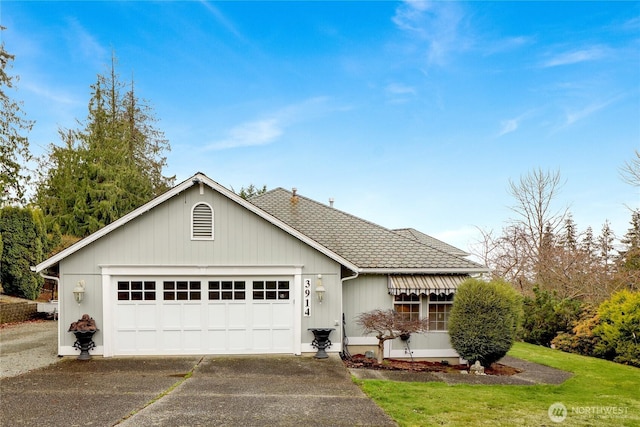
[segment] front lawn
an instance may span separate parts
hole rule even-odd
[[[640,426],[640,369],[594,358],[586,357],[523,343],[516,343],[508,354],[512,356],[574,373],[574,376],[561,385],[536,385],[532,386],[447,384],[438,382],[428,383],[414,383],[372,380],[356,380],[360,387],[401,426],[473,426],[480,425],[503,426]],[[559,423],[552,422],[548,414],[549,406],[557,402],[562,403],[567,409],[567,418]]]

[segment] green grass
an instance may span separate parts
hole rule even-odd
[[[475,426],[479,425],[504,426],[640,426],[640,369],[599,359],[586,357],[523,343],[515,343],[509,355],[574,373],[574,376],[561,385],[510,386],[504,385],[448,385],[444,383],[413,383],[375,380],[355,380],[360,387],[401,426]],[[560,401],[568,410],[568,416],[563,422],[557,424],[551,421],[547,412],[550,405]],[[607,415],[601,411],[615,411]]]

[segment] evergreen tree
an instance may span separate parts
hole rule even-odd
[[[561,239],[563,246],[567,249],[573,251],[577,248],[577,232],[576,225],[574,221],[570,212],[568,212],[564,222],[564,232]]]
[[[59,223],[61,233],[83,237],[112,222],[167,190],[173,185],[174,177],[163,177],[162,170],[166,165],[165,152],[171,149],[163,133],[154,127],[155,120],[150,106],[138,98],[134,90],[134,81],[130,82],[130,89],[124,93],[125,86],[120,80],[115,67],[116,61],[114,56],[109,74],[98,75],[96,83],[91,86],[91,98],[88,105],[88,116],[82,130],[60,130],[60,136],[64,146],[51,146],[49,157],[45,159],[46,173],[42,175],[37,200],[47,216],[49,227],[54,222]]]
[[[25,202],[25,188],[31,179],[25,164],[31,159],[28,138],[24,135],[32,129],[34,122],[25,119],[21,106],[22,102],[16,102],[10,98],[8,90],[14,89],[14,82],[18,80],[17,76],[9,76],[7,71],[15,57],[5,50],[4,42],[0,42],[0,49],[0,175],[0,206],[11,203],[21,204]],[[5,27],[0,26],[0,32],[5,30]]]
[[[610,273],[610,268],[614,258],[614,253],[613,243],[615,239],[615,235],[613,231],[610,227],[608,219],[604,224],[600,235],[597,240],[598,249],[602,265],[606,274]]]
[[[640,273],[640,209],[637,209],[632,212],[631,226],[621,240],[621,243],[625,245],[625,248],[619,251],[619,267],[622,273],[631,272]]]
[[[0,275],[3,288],[7,294],[29,299],[36,299],[42,290],[43,279],[38,275],[30,271],[30,267],[40,263],[44,258],[48,245],[44,224],[44,219],[41,211],[37,209],[14,207],[5,207],[0,212],[0,233],[3,242],[0,260]]]

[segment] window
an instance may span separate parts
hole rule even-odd
[[[208,300],[245,300],[246,292],[245,290],[246,286],[245,281],[208,281]]]
[[[420,317],[420,296],[415,294],[403,294],[394,296],[394,308],[396,312],[401,313],[403,318],[406,320],[418,320]]]
[[[163,297],[165,301],[180,300],[201,300],[201,281],[163,281]]]
[[[213,231],[213,209],[206,203],[197,203],[192,210],[192,240],[213,240],[214,236]]]
[[[129,300],[134,301],[147,301],[156,299],[156,281],[117,281],[117,287],[118,291],[117,298],[120,301],[125,301]]]
[[[289,281],[253,281],[253,300],[289,300]]]
[[[448,331],[448,321],[453,301],[453,294],[446,295],[442,294],[438,295],[431,293],[429,296],[428,310],[429,330],[434,331]]]

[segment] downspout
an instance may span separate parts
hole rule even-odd
[[[56,287],[58,294],[58,299],[56,300],[58,303],[58,313],[54,313],[54,319],[58,318],[58,332],[57,336],[58,340],[57,341],[58,355],[60,358],[59,350],[61,346],[61,340],[59,316],[60,316],[59,311],[59,300],[60,294],[59,294],[61,289],[60,286],[60,279],[59,277],[51,276],[44,274],[42,271],[38,274],[45,279],[47,279],[52,280],[56,282]],[[32,269],[34,269],[33,266]]]
[[[52,280],[56,282],[56,289],[58,293],[58,297],[59,296],[60,288],[60,279],[59,277],[51,276],[47,275],[42,272],[40,272],[39,275],[45,279]]]
[[[343,307],[344,302],[342,296],[340,300],[341,301],[342,323],[342,351],[340,355],[342,359],[350,359],[351,356],[348,350],[348,338],[346,334],[345,323],[345,317]],[[343,288],[346,281],[355,279],[359,276],[359,272],[354,271],[355,274],[341,279],[341,293]]]

